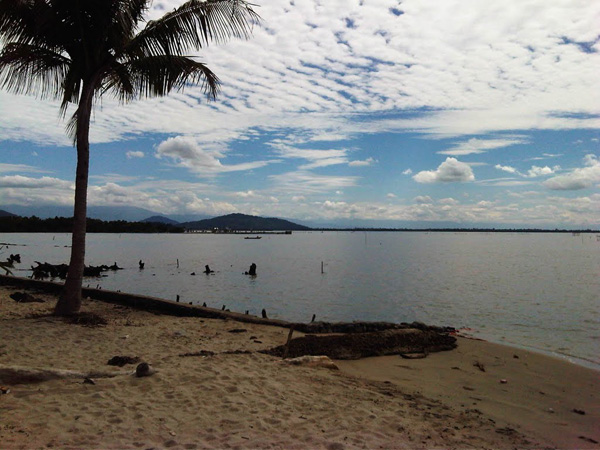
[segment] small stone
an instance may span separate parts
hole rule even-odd
[[[93,379],[86,377],[83,382],[83,384],[88,384],[95,385],[96,383]]]
[[[507,379],[501,379],[500,382],[502,384],[506,384],[508,383]]]
[[[139,377],[144,377],[153,375],[156,371],[147,363],[144,362],[139,364],[136,368],[136,376]]]

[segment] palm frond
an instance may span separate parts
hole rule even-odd
[[[81,88],[82,81],[80,76],[81,70],[72,62],[69,67],[64,79],[62,89],[62,100],[59,111],[63,118],[66,114],[67,108],[69,104],[78,104]]]
[[[216,75],[204,64],[184,56],[162,56],[151,56],[134,60],[120,66],[119,70],[115,71],[105,81],[103,92],[112,91],[120,95],[123,101],[147,97],[163,96],[174,90],[181,90],[188,84],[200,84],[209,99],[215,99],[219,90],[219,81]]]
[[[65,131],[66,135],[70,138],[74,146],[76,145],[77,139],[77,111],[75,111],[75,112],[71,117],[67,123],[65,127]]]
[[[130,38],[132,38],[138,24],[143,18],[144,13],[148,10],[150,0],[119,0],[115,5],[117,10],[114,16],[115,28],[131,33]]]
[[[148,22],[147,26],[133,39],[127,50],[130,55],[134,54],[155,55],[165,54],[170,55],[186,53],[190,48],[199,49],[211,42],[222,42],[232,37],[237,38],[249,38],[253,25],[260,21],[258,14],[252,9],[252,5],[243,0],[190,0],[171,12],[166,14],[160,20]]]
[[[0,54],[0,86],[13,93],[20,94],[36,94],[44,98],[60,98],[63,92],[63,83],[69,67],[70,60],[61,55],[46,49],[26,44],[11,43],[6,45]]]
[[[69,28],[57,9],[49,2],[45,0],[0,0],[0,39],[6,43],[14,42],[33,45],[49,49],[58,53],[61,49],[61,37]]]
[[[112,91],[119,100],[120,102],[125,103],[134,99],[135,99],[135,91],[132,83],[132,79],[129,66],[124,64],[115,64],[111,71],[107,76],[105,80],[102,89],[101,94],[107,91]]]

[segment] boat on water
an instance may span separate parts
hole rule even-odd
[[[253,240],[260,239],[263,237],[259,236],[254,236],[256,237],[246,237],[243,239],[249,240]]]

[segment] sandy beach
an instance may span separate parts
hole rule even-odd
[[[52,369],[62,376],[37,382],[0,377],[0,448],[184,448],[322,448],[326,449],[377,448],[600,448],[600,373],[563,360],[482,341],[460,338],[456,350],[429,354],[425,359],[402,359],[399,355],[348,361],[333,361],[339,369],[291,365],[278,358],[256,352],[286,343],[288,329],[229,320],[173,317],[87,299],[82,310],[105,317],[107,325],[86,326],[50,316],[56,298],[50,294],[2,286],[0,290],[0,369]],[[106,364],[113,356],[132,356],[150,364],[157,372],[147,377],[135,377],[136,363],[119,367]],[[9,294],[27,291],[45,303],[16,303]]]

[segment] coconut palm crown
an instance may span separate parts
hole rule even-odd
[[[222,42],[230,38],[248,38],[259,18],[250,4],[242,0],[190,0],[158,20],[145,22],[144,18],[152,0],[0,0],[0,87],[17,94],[36,94],[43,98],[60,100],[60,113],[64,116],[70,103],[77,107],[67,126],[67,131],[76,146],[77,160],[71,258],[65,286],[55,308],[55,315],[75,315],[81,307],[81,292],[85,253],[90,120],[95,101],[102,95],[111,94],[123,102],[148,97],[163,96],[188,84],[201,84],[209,100],[216,98],[219,88],[219,79],[207,66],[183,53],[203,48],[210,42]]]

